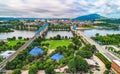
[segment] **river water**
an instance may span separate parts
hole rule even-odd
[[[54,37],[58,35],[58,33],[61,37],[65,37],[65,36],[69,37],[73,37],[73,35],[71,31],[48,31],[48,32],[46,36],[47,39],[51,37]]]
[[[100,29],[91,29],[89,30],[85,30],[83,31],[86,35],[90,37],[93,37],[97,34],[95,33],[100,33],[98,34],[103,36],[109,34],[120,34],[120,30],[112,30]]]
[[[18,30],[14,30],[14,32],[4,33],[0,33],[0,40],[7,39],[8,38],[12,38],[14,36],[17,38],[20,36],[24,38],[30,38],[34,36],[35,32],[33,31],[24,31]]]

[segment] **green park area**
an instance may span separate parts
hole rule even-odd
[[[23,43],[27,42],[25,41],[27,40],[11,40],[13,41],[8,41],[6,44],[10,46],[15,46],[18,42]]]
[[[18,40],[10,40],[7,42],[0,42],[0,53],[1,51],[12,50],[16,50],[23,45],[26,41],[27,40],[23,40],[22,39]]]
[[[70,40],[47,40],[41,43],[43,44],[47,44],[45,43],[49,44],[49,49],[54,49],[59,46],[67,46],[71,43],[73,42]]]

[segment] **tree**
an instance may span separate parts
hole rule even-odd
[[[72,39],[73,43],[76,45],[81,46],[82,45],[80,40],[76,37]]]
[[[11,39],[16,40],[16,37],[15,36]]]
[[[29,69],[29,74],[36,74],[37,72],[37,67],[33,65],[34,66],[30,66]]]
[[[76,67],[77,71],[81,71],[82,73],[82,71],[87,72],[88,70],[88,64],[86,60],[83,60],[85,59],[79,56],[75,56],[74,61],[75,59]]]
[[[11,73],[14,74],[21,74],[21,73],[20,69],[16,69]]]
[[[88,65],[87,61],[83,59],[83,58],[79,56],[76,56],[68,62],[68,66],[71,72],[74,73],[79,71],[82,72],[82,71],[87,72],[88,70]]]
[[[18,39],[22,39],[22,37],[18,37]]]
[[[91,51],[83,50],[82,49],[78,51],[77,54],[78,55],[85,58],[90,58],[94,55],[93,54]]]
[[[57,40],[61,40],[61,36],[59,35],[57,35],[56,38]]]
[[[105,74],[109,74],[111,72],[109,70],[105,70],[104,73]]]
[[[97,32],[95,36],[99,36],[99,32],[98,34]]]
[[[70,70],[72,73],[76,73],[76,67],[75,60],[73,59],[71,59],[68,64],[68,66]]]
[[[68,49],[72,49],[71,48],[75,49],[75,45],[72,43],[68,45]]]
[[[65,39],[68,39],[67,35],[66,37],[65,35]]]
[[[55,74],[54,67],[53,66],[49,66],[49,67],[45,69],[45,73],[48,74]]]

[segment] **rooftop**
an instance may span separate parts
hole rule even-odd
[[[2,58],[7,58],[13,54],[14,52],[15,54],[15,51],[9,50],[6,51],[0,54],[0,56],[4,57]]]
[[[43,54],[43,50],[42,49],[37,47],[36,45],[29,53],[29,54],[34,55]]]
[[[119,66],[120,66],[120,61],[116,60],[112,60]]]
[[[64,56],[57,53],[55,54],[50,58],[57,61],[58,61],[62,58],[64,57]]]

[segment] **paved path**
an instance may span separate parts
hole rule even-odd
[[[116,60],[120,60],[118,57],[114,56],[110,53],[108,52],[103,48],[101,47],[103,46],[101,46],[94,41],[89,37],[85,35],[82,31],[78,30],[76,31],[77,35],[81,36],[82,38],[91,44],[96,46],[97,50],[107,57],[110,61],[118,59]]]
[[[108,47],[113,47],[117,52],[118,50],[119,52],[120,48],[117,47],[113,45],[104,45],[101,47],[105,47],[103,48]]]
[[[103,73],[106,69],[105,65],[104,64],[99,58],[94,55],[93,56],[93,60],[98,63],[99,67],[100,67],[100,71],[95,70],[94,72],[93,70],[94,74],[103,74]]]

